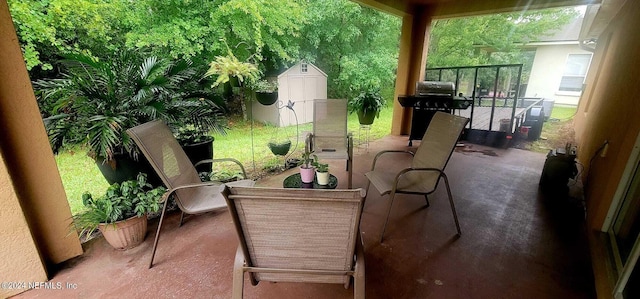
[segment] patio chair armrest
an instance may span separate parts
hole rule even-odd
[[[402,170],[396,175],[396,176],[394,180],[394,186],[398,186],[397,185],[399,181],[400,177],[407,173],[412,172],[437,172],[442,176],[446,176],[442,169],[435,168],[406,168]]]
[[[394,153],[400,153],[409,154],[414,157],[414,153],[410,151],[404,150],[386,150],[378,152],[374,158],[371,169],[372,172],[375,168],[376,164],[378,160],[383,154]]]
[[[216,162],[232,162],[238,165],[240,168],[242,172],[244,180],[248,178],[247,177],[245,169],[241,162],[235,159],[231,158],[217,158],[215,159],[208,159],[202,160],[193,165],[195,166],[193,167],[197,167],[198,165],[210,163],[212,164]]]
[[[201,187],[206,186],[210,186],[221,185],[222,183],[215,181],[207,181],[209,182],[204,182],[192,184],[190,184],[178,186],[166,191],[162,197],[161,196],[160,202],[164,202],[169,196],[179,190],[183,189]]]

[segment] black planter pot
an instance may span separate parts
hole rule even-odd
[[[192,163],[195,164],[200,161],[214,158],[213,157],[213,143],[214,139],[212,137],[211,139],[201,142],[193,144],[183,144],[181,145],[186,154],[189,158]],[[204,163],[197,166],[196,169],[199,173],[202,172],[206,172],[210,173],[212,170],[212,163]]]
[[[369,111],[366,113],[365,113],[361,110],[357,112],[358,117],[360,125],[370,125],[373,123],[376,116],[376,112],[374,111]]]
[[[113,156],[114,158],[105,162],[105,158],[99,157],[94,159],[97,166],[109,184],[117,183],[121,183],[128,180],[135,180],[139,172],[147,174],[147,180],[153,187],[163,186],[163,183],[144,156],[141,153],[137,162],[127,154],[118,154]]]
[[[256,92],[256,98],[259,103],[263,105],[271,105],[275,103],[277,101],[278,97],[278,93],[276,92],[269,93],[263,92]]]

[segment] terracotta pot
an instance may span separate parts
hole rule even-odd
[[[314,180],[315,174],[315,170],[313,167],[305,168],[301,166],[300,169],[301,181],[304,183],[312,183]]]
[[[328,171],[326,172],[316,172],[317,177],[317,181],[319,185],[327,185],[329,184],[330,174]]]
[[[119,250],[124,250],[136,247],[143,242],[147,231],[147,216],[145,215],[141,217],[136,216],[110,224],[100,224],[98,228],[110,245]]]

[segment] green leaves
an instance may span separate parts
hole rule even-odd
[[[577,15],[574,9],[551,9],[499,14],[475,17],[435,20],[431,32],[427,67],[467,66],[472,65],[522,63],[523,59],[521,44],[538,40],[544,35],[559,29]]]
[[[82,233],[91,234],[97,228],[100,223],[106,223],[110,224],[136,216],[140,217],[145,215],[150,212],[157,212],[160,207],[159,200],[166,191],[166,188],[162,187],[153,188],[148,182],[145,174],[140,173],[135,180],[126,181],[121,183],[115,183],[109,186],[103,196],[95,198],[90,194],[85,192],[82,196],[83,203],[87,210],[73,216],[73,224],[75,228],[82,231]]]

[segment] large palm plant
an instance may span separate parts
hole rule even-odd
[[[191,121],[204,130],[224,130],[220,108],[206,96],[206,91],[197,89],[193,82],[197,81],[198,71],[189,61],[182,61],[167,63],[155,57],[141,58],[129,53],[125,53],[104,61],[85,55],[70,55],[63,62],[65,72],[62,78],[36,81],[34,85],[40,93],[42,101],[49,103],[50,111],[44,118],[52,147],[56,153],[64,145],[87,144],[90,156],[110,160],[117,154],[128,154],[134,158],[137,154],[136,147],[124,131],[129,128],[151,120],[160,118],[171,124],[184,125]],[[207,116],[206,120],[200,121],[203,116]]]

